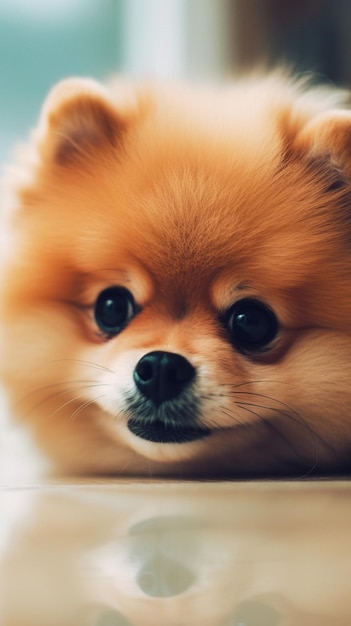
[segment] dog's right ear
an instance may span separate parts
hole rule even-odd
[[[137,106],[137,96],[132,93],[132,89],[122,84],[120,102],[115,103],[111,98],[107,89],[94,80],[79,78],[71,78],[62,81],[55,86],[49,94],[43,106],[39,129],[39,139],[40,151],[45,162],[51,162],[63,167],[74,164],[85,163],[89,160],[95,159],[101,149],[117,150],[121,148],[126,130],[135,114]]]
[[[293,146],[294,151],[300,155],[304,155],[310,158],[323,158],[328,159],[350,174],[351,170],[351,110],[330,110],[320,114],[310,120],[300,131],[297,135],[294,141]]]

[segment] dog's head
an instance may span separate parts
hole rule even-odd
[[[22,169],[27,178],[19,184],[10,210],[1,314],[3,377],[17,414],[31,425],[39,444],[64,467],[80,471],[192,475],[300,473],[344,462],[351,444],[350,402],[351,349],[350,162],[348,135],[351,128],[351,114],[331,108],[333,97],[316,91],[309,92],[275,75],[213,90],[175,86],[138,87],[116,83],[105,89],[92,81],[71,79],[56,86],[45,104],[41,120]]]

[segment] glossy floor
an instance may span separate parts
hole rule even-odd
[[[351,622],[351,486],[348,482],[254,483],[98,482],[91,483],[56,484],[2,487],[0,493],[1,527],[0,542],[0,626],[328,626],[349,626]]]

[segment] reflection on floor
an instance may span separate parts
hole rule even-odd
[[[346,482],[276,483],[218,483],[134,482],[112,481],[108,483],[53,484],[3,488],[0,492],[0,626],[332,626],[349,626],[351,613],[350,581],[351,577],[351,485]]]

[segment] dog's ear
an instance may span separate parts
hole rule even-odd
[[[62,81],[55,86],[49,94],[44,104],[39,127],[39,140],[41,153],[45,161],[53,162],[60,166],[67,166],[71,164],[84,162],[95,157],[101,148],[114,150],[123,146],[123,139],[133,113],[134,104],[131,97],[131,91],[122,85],[122,95],[119,103],[112,102],[108,90],[92,79],[71,78]]]
[[[312,159],[327,158],[335,165],[340,167],[346,173],[351,174],[351,111],[345,110],[331,110],[318,115],[308,122],[297,134],[293,143],[293,152],[304,155]]]

